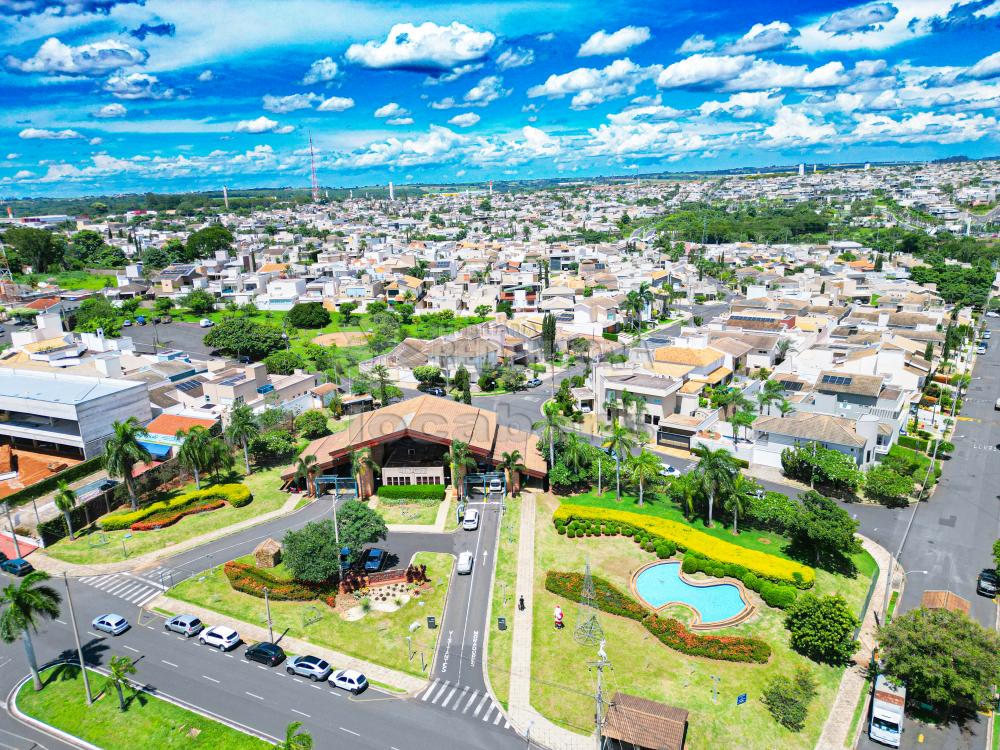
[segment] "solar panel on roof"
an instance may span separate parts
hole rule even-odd
[[[825,375],[821,378],[823,383],[834,385],[850,385],[852,381],[851,377],[831,375]]]
[[[796,392],[801,391],[804,385],[802,382],[790,381],[780,381],[781,386],[784,390],[789,391]]]
[[[189,380],[177,384],[177,390],[184,392],[189,392],[202,384],[196,380]]]

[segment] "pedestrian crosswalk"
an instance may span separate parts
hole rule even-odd
[[[453,711],[468,715],[494,726],[506,728],[510,726],[498,704],[494,702],[487,691],[473,688],[435,679],[418,696],[419,700]]]
[[[129,573],[96,575],[79,578],[80,582],[106,593],[120,598],[129,603],[140,607],[166,590],[167,586],[146,577],[150,575],[151,571],[141,576]]]

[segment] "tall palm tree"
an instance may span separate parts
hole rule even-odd
[[[74,534],[72,523],[71,512],[75,506],[77,499],[74,491],[69,488],[68,484],[64,481],[57,482],[57,489],[53,499],[55,505],[58,510],[63,513],[70,541],[74,541]]]
[[[139,438],[145,434],[145,430],[135,417],[129,417],[125,422],[113,422],[113,433],[106,443],[104,462],[107,473],[113,478],[122,478],[129,492],[132,510],[136,510],[138,505],[133,476],[133,468],[140,463],[148,463],[152,461],[151,453],[139,442]]]
[[[306,496],[312,496],[314,488],[312,480],[317,467],[317,459],[315,455],[310,454],[301,456],[296,460],[294,478],[296,484],[302,479],[306,479],[307,483]]]
[[[476,462],[469,449],[468,445],[462,441],[452,440],[449,450],[444,457],[450,467],[452,484],[456,491],[458,499],[464,497],[464,479],[466,470],[476,468]]]
[[[714,500],[724,498],[731,490],[733,479],[740,469],[731,453],[723,448],[714,450],[704,445],[699,445],[692,451],[699,459],[695,470],[708,501],[708,512],[706,526],[711,527],[713,523]]]
[[[202,472],[208,469],[212,459],[211,455],[213,438],[207,429],[201,426],[194,426],[187,430],[181,430],[177,432],[176,437],[183,441],[178,452],[178,461],[182,467],[192,472],[195,480],[196,488],[200,489],[200,476]]]
[[[761,486],[754,480],[739,473],[733,477],[732,490],[725,500],[725,507],[733,516],[733,533],[738,535],[738,516],[745,511],[746,504],[749,502],[750,496],[761,490]]]
[[[61,596],[54,588],[44,583],[50,579],[49,574],[43,571],[33,571],[16,583],[6,587],[0,596],[0,641],[10,645],[19,638],[23,640],[26,656],[33,680],[34,689],[38,691],[42,689],[31,633],[38,632],[39,619],[53,620],[59,617]]]
[[[122,655],[111,657],[109,664],[109,669],[108,680],[115,688],[118,696],[119,704],[119,708],[121,712],[126,711],[126,705],[124,695],[124,688],[130,686],[129,676],[134,674],[138,671],[132,660],[129,657]]]
[[[276,746],[276,750],[312,750],[314,746],[312,736],[305,730],[300,730],[302,722],[291,722],[286,728],[286,738]]]
[[[570,469],[574,474],[578,474],[586,465],[588,457],[588,452],[586,444],[576,435],[571,433],[566,438],[561,449],[561,458],[566,467]]]
[[[370,470],[374,474],[380,473],[380,468],[373,458],[369,447],[351,453],[351,472],[357,482],[358,499],[362,500],[366,499],[365,490],[367,486],[365,478]]]
[[[768,413],[770,413],[770,404],[783,398],[783,389],[780,383],[771,379],[767,379],[764,383],[757,395],[758,409],[758,413],[763,413],[764,408],[768,408]]]
[[[532,430],[542,430],[542,440],[548,443],[549,461],[549,470],[555,466],[555,446],[564,432],[570,428],[570,421],[561,411],[559,406],[554,402],[547,402],[543,408],[544,419],[538,421],[532,424]]]
[[[689,518],[693,517],[694,513],[695,500],[701,491],[700,480],[699,476],[695,472],[690,472],[675,478],[670,484],[670,488],[675,498],[679,498],[682,502],[687,516]]]
[[[786,399],[782,399],[778,405],[778,409],[780,414],[782,418],[795,411],[795,407],[791,402]]]
[[[229,416],[229,422],[225,432],[226,438],[231,445],[240,445],[243,451],[247,476],[251,473],[248,448],[250,442],[259,435],[260,429],[254,417],[252,409],[247,404],[239,404],[231,409]]]
[[[621,498],[621,465],[626,456],[630,456],[632,450],[635,446],[635,439],[633,433],[618,422],[617,418],[613,418],[611,425],[605,429],[606,438],[602,445],[606,448],[610,449],[616,454],[616,500],[620,502]]]
[[[655,299],[655,295],[649,282],[640,282],[637,294],[640,304],[638,312],[640,334],[642,329],[642,317],[645,306],[652,303]]]
[[[641,430],[642,416],[644,414],[647,401],[642,395],[635,395],[633,398],[633,408],[635,417],[634,419],[635,429],[637,432]]]
[[[497,466],[504,471],[507,478],[507,482],[512,495],[518,494],[519,488],[520,473],[527,470],[522,461],[522,455],[516,448],[513,452],[501,452],[501,459]]]
[[[749,430],[752,426],[756,417],[752,411],[741,410],[735,413],[731,418],[731,422],[733,430],[733,438],[735,444],[738,438],[738,430],[741,428]]]
[[[218,482],[220,472],[231,470],[235,464],[235,460],[228,446],[224,440],[217,438],[212,438],[207,445],[207,459],[206,470],[212,471]]]
[[[627,467],[628,474],[632,481],[638,485],[639,493],[639,506],[642,507],[644,503],[644,489],[647,484],[654,484],[662,480],[662,465],[659,458],[652,453],[643,448],[637,456],[629,456]]]
[[[621,303],[621,307],[628,312],[630,317],[633,318],[633,326],[638,328],[641,334],[641,324],[643,304],[642,300],[638,293],[634,290],[627,293],[625,300]]]

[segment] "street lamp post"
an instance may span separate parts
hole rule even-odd
[[[16,556],[21,559],[21,554],[13,521],[11,515],[9,502],[4,502],[7,517],[11,535],[14,544]]]
[[[93,701],[87,673],[83,655],[81,642],[77,625],[67,574],[64,571],[63,575],[67,593],[67,602],[69,607],[71,622],[79,661],[85,689],[87,705],[91,705]]]
[[[266,616],[269,633],[269,642],[274,643],[272,624],[269,602],[269,589],[265,586],[263,589],[265,600],[266,612]]]
[[[883,624],[885,624],[888,611],[890,597],[890,593],[893,587],[893,572],[895,561],[895,555],[890,559],[890,565],[887,577],[887,582],[882,611],[882,618]],[[906,571],[905,569],[900,577],[900,584],[904,583],[908,575],[913,574],[928,574],[928,570],[916,570]]]

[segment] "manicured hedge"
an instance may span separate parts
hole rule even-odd
[[[392,499],[435,500],[442,501],[445,496],[445,486],[441,484],[431,484],[429,485],[384,485],[378,488],[377,495],[381,498]]]
[[[595,604],[601,611],[641,622],[644,627],[665,645],[686,654],[720,660],[739,662],[766,663],[772,654],[769,644],[757,638],[730,636],[704,635],[692,632],[676,619],[658,616],[652,613],[599,577],[592,576],[595,590]],[[545,583],[546,589],[555,594],[574,601],[579,601],[583,583],[583,574],[548,571]]]
[[[268,595],[270,599],[289,601],[312,601],[320,598],[331,607],[335,606],[336,584],[307,584],[302,582],[279,579],[256,567],[236,561],[228,561],[222,569],[234,590],[264,599],[264,588],[268,588]]]
[[[919,451],[926,452],[928,445],[928,440],[923,439],[907,435],[898,436],[897,441],[901,446]]]
[[[8,496],[5,500],[11,507],[16,507],[56,490],[60,481],[72,482],[96,472],[103,468],[103,456],[96,457],[79,463]]]
[[[634,537],[638,535],[643,548],[653,553],[657,542],[669,541],[678,548],[715,561],[741,565],[763,578],[782,583],[791,583],[800,588],[809,588],[815,583],[815,572],[813,568],[758,551],[742,547],[709,535],[683,524],[665,519],[626,511],[562,504],[556,511],[553,519],[557,529],[568,536],[618,534]],[[586,530],[582,533],[572,528],[573,521],[580,525]]]
[[[146,531],[162,529],[172,525],[187,516],[215,510],[225,506],[225,501],[218,500],[204,504],[187,508],[177,512],[162,511],[150,517],[146,520],[133,523],[129,528],[133,531]]]
[[[796,590],[793,586],[773,583],[762,579],[741,565],[721,563],[703,558],[689,552],[685,555],[682,565],[682,570],[686,573],[702,572],[714,577],[729,577],[738,579],[748,588],[758,593],[768,606],[780,609],[785,609],[795,602],[797,594]]]
[[[105,531],[120,530],[133,527],[133,525],[165,511],[181,511],[197,504],[202,505],[212,501],[223,501],[234,507],[242,507],[251,502],[252,496],[248,488],[241,484],[226,484],[190,491],[168,500],[160,501],[134,511],[116,512],[107,515],[98,520],[98,525]]]

